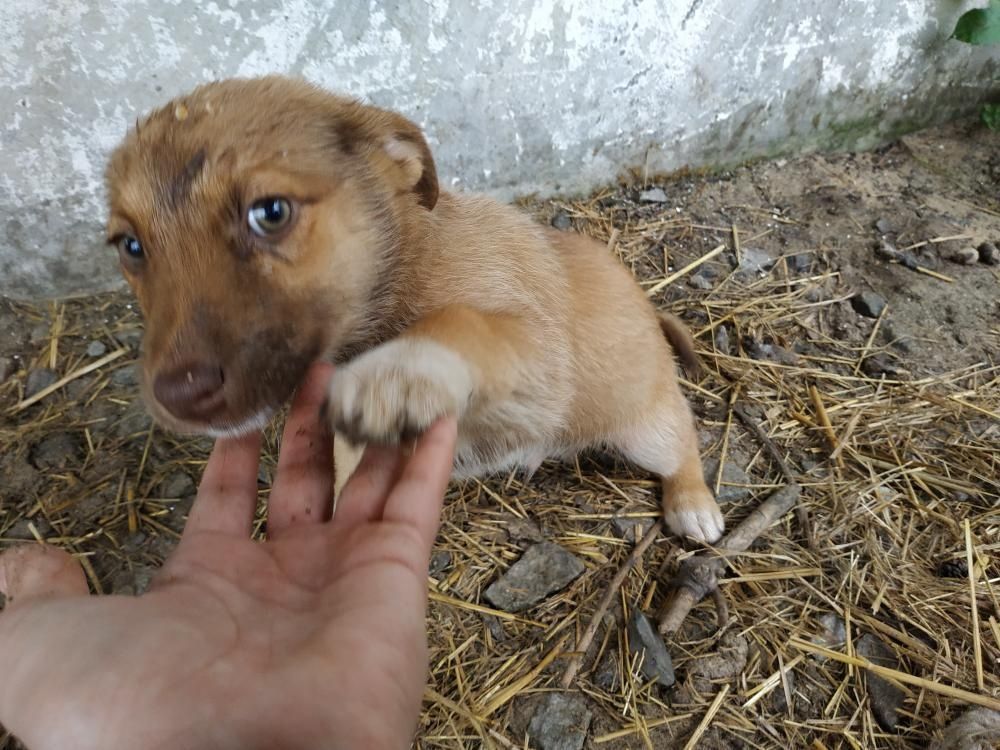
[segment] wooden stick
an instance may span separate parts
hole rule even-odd
[[[74,380],[98,369],[126,354],[129,350],[125,348],[121,348],[106,355],[98,360],[76,370],[36,393],[32,396],[19,402],[9,409],[9,413],[17,413],[36,403]]]
[[[801,494],[800,486],[793,483],[779,489],[758,506],[743,522],[721,540],[717,551],[691,557],[684,561],[671,584],[674,593],[665,603],[659,614],[659,632],[665,636],[677,631],[692,608],[705,597],[717,589],[719,576],[723,571],[726,557],[746,550],[762,533],[796,504]]]
[[[970,590],[974,660],[976,669],[977,687],[980,691],[985,691],[980,628],[976,589],[976,576],[974,562],[973,547],[970,522],[967,517],[964,521],[967,563],[967,571]]]
[[[559,683],[563,689],[568,688],[579,671],[586,653],[596,634],[604,615],[629,572],[643,555],[662,529],[662,521],[656,521],[640,541],[634,546],[633,550],[612,579],[597,606],[587,627],[583,633],[575,649],[576,653],[570,660]]]

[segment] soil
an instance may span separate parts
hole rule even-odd
[[[702,334],[699,347],[720,348],[719,330],[732,338],[728,345],[748,363],[821,356],[825,340],[857,352],[870,375],[917,381],[978,364],[995,366],[1000,348],[1000,266],[949,259],[989,241],[1000,246],[1000,137],[975,123],[959,123],[909,136],[871,153],[808,156],[753,164],[718,175],[639,176],[582,200],[525,201],[538,218],[606,238],[618,228],[618,252],[640,279],[657,280],[724,244],[726,250],[658,293],[656,303],[680,313],[696,332],[710,323],[710,308],[701,303],[725,282],[739,284],[769,276],[786,279],[817,278],[808,301],[820,305],[813,332],[791,326],[775,336],[764,318]],[[139,593],[177,541],[210,440],[175,437],[154,429],[138,397],[134,366],[140,344],[141,321],[127,292],[49,304],[0,303],[0,548],[40,537],[89,556],[91,585],[97,592]],[[762,640],[749,635],[729,636],[740,648],[708,647],[713,621],[712,611],[699,609],[674,664],[683,678],[673,689],[643,693],[645,715],[691,713],[693,717],[648,730],[654,747],[684,744],[722,683],[733,689],[698,748],[789,747],[846,747],[842,734],[859,730],[850,711],[837,713],[824,667],[807,657],[795,671],[795,715],[780,689],[744,712],[742,692],[774,671],[762,663]],[[571,547],[576,535],[597,535],[589,569],[570,599],[544,602],[525,616],[556,624],[581,606],[578,633],[620,561],[624,543],[592,518],[621,499],[596,495],[602,477],[612,477],[647,511],[655,510],[655,497],[618,462],[586,456],[576,468],[547,464],[523,499],[542,534]],[[430,617],[432,652],[441,658],[460,644],[455,632],[476,633],[496,655],[530,654],[524,672],[552,646],[530,640],[540,631],[514,628],[499,620],[456,614],[435,602]],[[434,576],[451,596],[487,604],[476,596],[503,570],[443,533]],[[627,725],[637,709],[608,686],[617,679],[587,667],[584,676],[593,717],[584,747],[647,747],[639,732],[595,746],[594,739]],[[502,478],[479,484],[455,489],[448,522],[468,533],[480,533],[496,514],[492,496],[511,499],[511,483]],[[962,707],[952,703],[920,722],[909,720],[915,704],[908,702],[900,712],[908,728],[892,733],[870,728],[868,747],[919,748]],[[525,707],[562,672],[557,664],[492,717],[491,728],[520,748],[531,719]],[[419,747],[477,747],[489,744],[470,726],[449,729],[441,707],[426,705]],[[28,384],[51,382],[46,367],[60,378],[124,348],[124,354],[14,414]],[[759,483],[767,482],[752,437],[739,433],[728,447],[727,461]],[[694,399],[710,447],[717,451],[722,428],[716,404]],[[873,291],[888,304],[877,320],[859,313],[851,297]],[[450,662],[431,678],[437,692],[462,702]],[[277,429],[271,429],[259,481],[264,494],[273,476]],[[618,648],[624,615],[618,604],[609,616],[605,650]],[[489,541],[523,551],[532,541],[507,540],[498,524]],[[985,488],[980,512],[996,512],[994,485]],[[663,233],[638,236],[632,229],[662,220]],[[565,496],[574,500],[574,517],[547,509],[566,506]],[[792,613],[789,620],[804,622],[822,612]],[[855,697],[861,716],[870,712],[860,689]],[[837,580],[828,580],[830,601],[838,598]],[[661,560],[665,569],[676,565],[676,551]],[[16,747],[0,730],[0,750]],[[737,614],[749,628],[753,613]],[[656,577],[652,562],[642,575]]]

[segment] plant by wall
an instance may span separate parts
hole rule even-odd
[[[967,12],[960,17],[953,32],[952,37],[960,41],[974,45],[1000,45],[1000,0],[991,0],[986,8],[975,9]],[[984,104],[981,114],[982,121],[992,130],[1000,132],[1000,103]]]

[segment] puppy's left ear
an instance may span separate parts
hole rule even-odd
[[[421,131],[415,124],[398,113],[356,103],[353,107],[342,113],[338,129],[341,145],[348,152],[363,152],[390,183],[401,193],[414,193],[420,206],[430,210],[437,204],[439,188],[435,164],[429,147]]]

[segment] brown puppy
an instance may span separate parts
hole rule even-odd
[[[173,101],[138,124],[111,158],[107,174],[110,197],[109,239],[119,247],[122,267],[145,315],[144,393],[155,416],[170,429],[225,435],[257,429],[289,398],[311,360],[324,357],[341,364],[330,385],[329,414],[338,432],[357,442],[390,441],[421,431],[442,414],[456,415],[460,421],[456,476],[481,475],[521,465],[531,472],[547,457],[566,457],[588,446],[607,446],[662,477],[664,517],[676,533],[714,542],[723,534],[723,518],[703,478],[692,414],[678,386],[671,345],[683,356],[692,356],[688,334],[676,320],[659,317],[628,271],[600,244],[586,237],[543,228],[515,209],[481,197],[440,192],[431,152],[416,126],[399,115],[326,93],[301,81],[270,77],[209,84]]]

